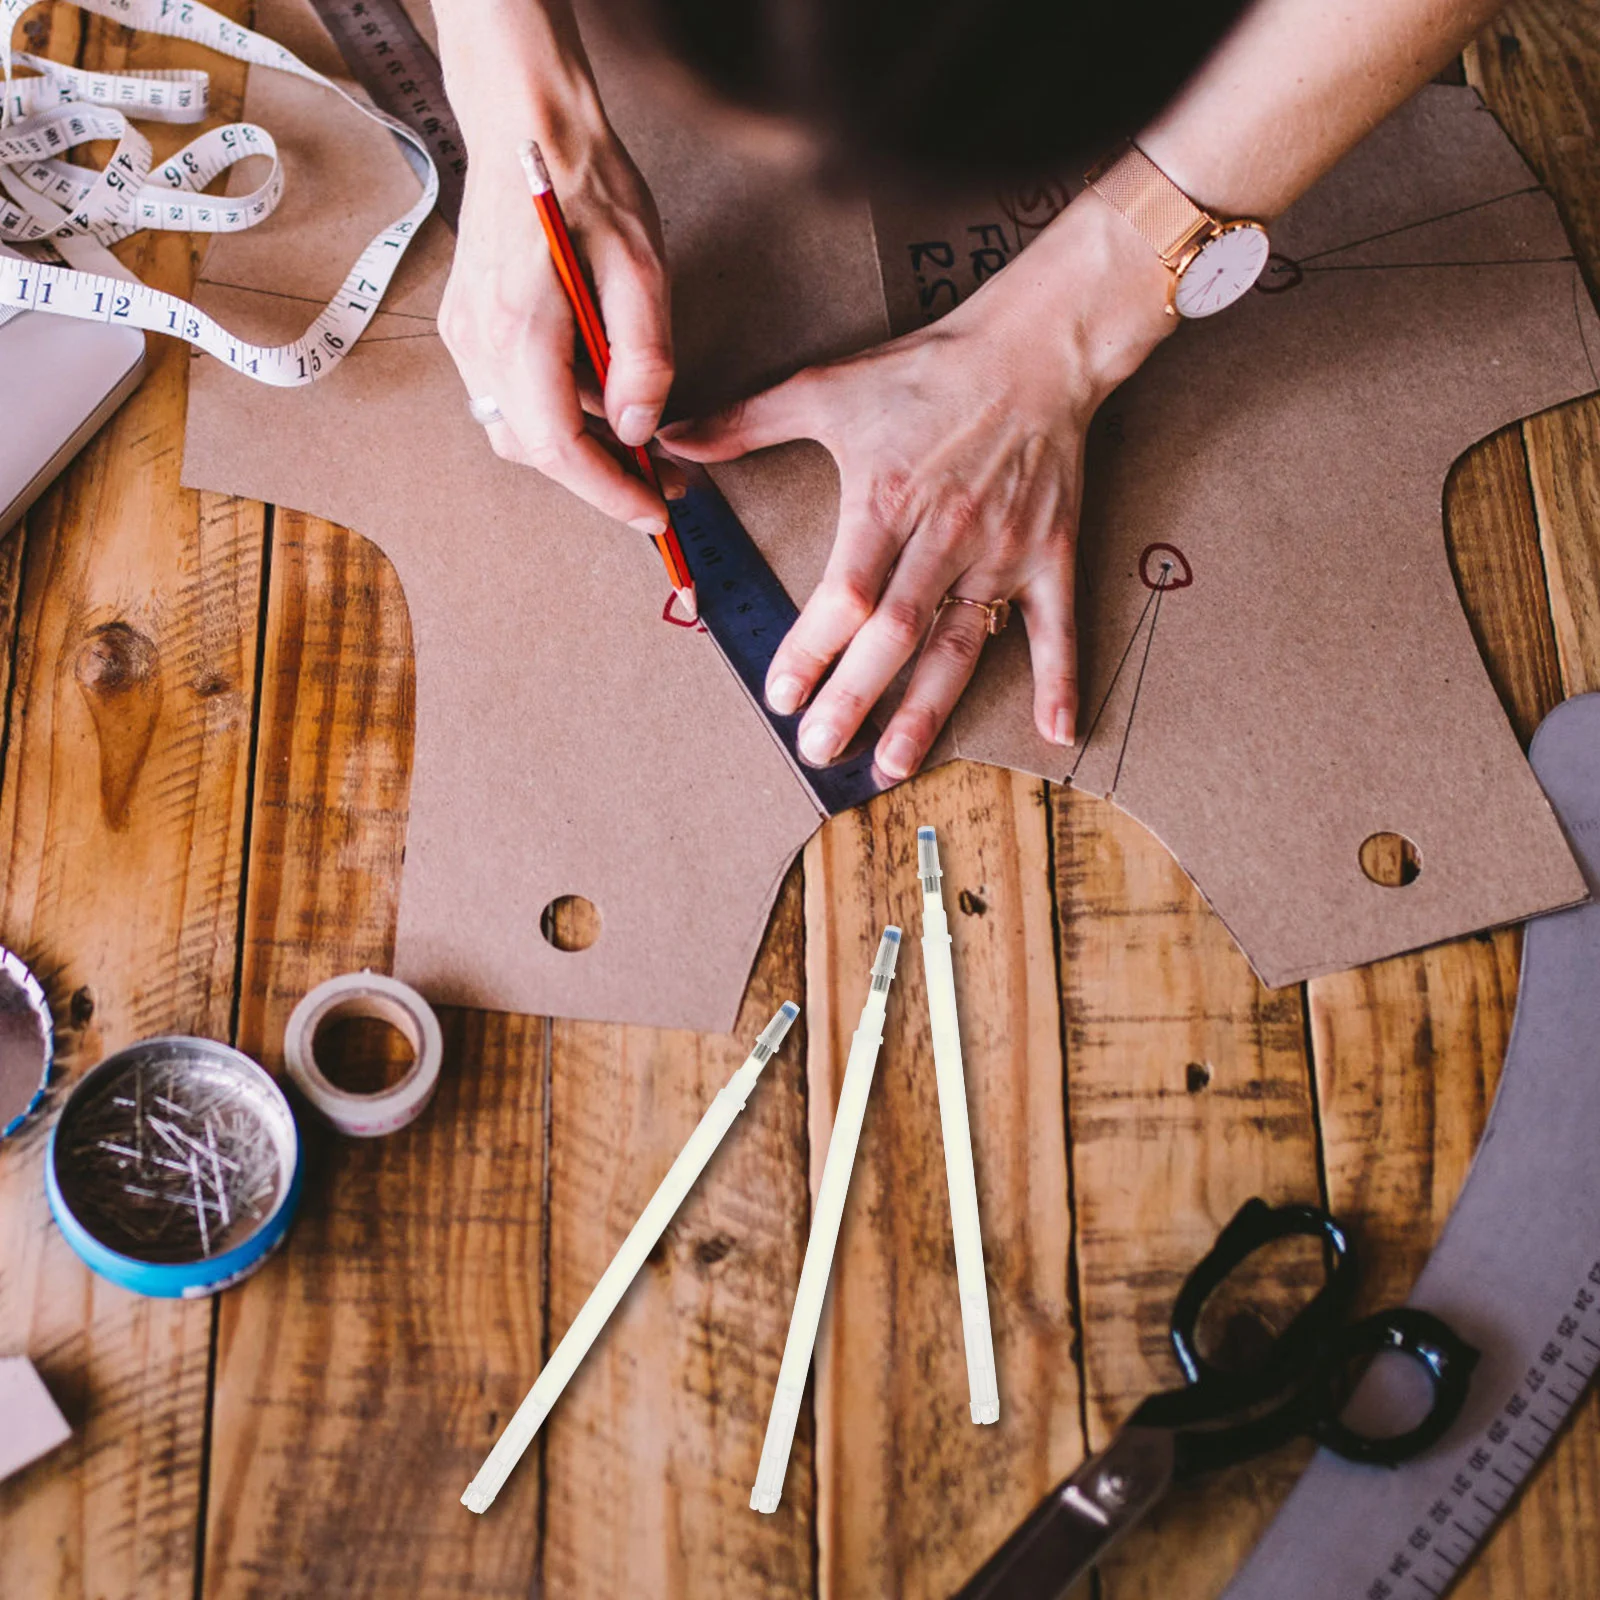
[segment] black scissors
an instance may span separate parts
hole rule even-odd
[[[1308,1436],[1350,1461],[1393,1466],[1424,1452],[1443,1436],[1461,1413],[1478,1353],[1435,1315],[1412,1308],[1393,1308],[1352,1323],[1346,1321],[1356,1287],[1356,1265],[1347,1233],[1333,1217],[1309,1205],[1270,1206],[1258,1197],[1244,1204],[1186,1280],[1173,1304],[1171,1340],[1186,1383],[1144,1399],[1105,1450],[1091,1457],[1049,1494],[960,1592],[954,1600],[1053,1600],[1065,1594],[1176,1482],[1265,1453],[1296,1436]],[[1329,1263],[1325,1283],[1247,1371],[1224,1371],[1200,1357],[1196,1328],[1207,1302],[1247,1258],[1271,1243],[1295,1235],[1322,1239]],[[1400,1352],[1420,1364],[1432,1387],[1429,1411],[1415,1426],[1396,1434],[1370,1437],[1340,1420],[1356,1366],[1382,1351]]]

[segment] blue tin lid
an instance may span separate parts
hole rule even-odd
[[[54,1047],[53,1023],[43,988],[28,966],[11,951],[0,946],[0,1140],[14,1133],[41,1102],[47,1088]]]

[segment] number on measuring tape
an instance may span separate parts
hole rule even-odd
[[[31,254],[0,253],[0,322],[29,310],[93,321],[117,322],[187,341],[261,383],[293,388],[325,377],[368,327],[403,256],[438,198],[438,174],[424,142],[403,123],[357,100],[281,46],[193,0],[82,0],[80,8],[140,30],[199,43],[230,57],[304,78],[341,97],[394,134],[423,187],[416,203],[371,240],[350,269],[340,291],[299,339],[285,346],[260,346],[237,338],[188,301],[126,279],[104,248],[146,228],[221,234],[254,227],[273,213],[283,193],[283,174],[275,143],[265,129],[242,121],[206,131],[160,165],[130,118],[181,124],[203,121],[209,106],[207,75],[190,71],[94,73],[9,48],[12,35],[33,0],[0,0],[0,240]],[[265,157],[270,166],[264,181],[247,194],[216,196],[203,192],[215,179],[249,156]],[[66,159],[72,150],[96,139],[114,142],[113,156],[99,172]]]

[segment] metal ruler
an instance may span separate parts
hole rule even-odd
[[[446,96],[440,62],[398,0],[311,0],[312,7],[333,39],[353,78],[364,88],[379,108],[408,126],[423,140],[434,160],[439,182],[438,213],[454,233],[458,226],[467,164],[465,140]]]
[[[1593,901],[1528,923],[1516,1014],[1496,1100],[1466,1184],[1409,1302],[1439,1314],[1483,1354],[1462,1419],[1433,1452],[1397,1470],[1366,1468],[1319,1453],[1222,1600],[1436,1600],[1450,1587],[1529,1476],[1600,1365],[1600,978],[1600,904]],[[1600,893],[1600,693],[1565,701],[1548,716],[1533,741],[1530,759],[1595,894]],[[1405,1375],[1382,1363],[1368,1372],[1358,1402],[1405,1406]],[[1600,1573],[1586,1593],[1600,1593]]]
[[[708,475],[701,469],[684,466],[690,481],[687,494],[668,506],[695,584],[702,623],[759,712],[821,816],[835,815],[869,799],[891,785],[873,766],[872,746],[877,732],[870,724],[839,760],[824,768],[808,767],[799,756],[797,742],[800,715],[783,716],[773,712],[764,700],[765,678],[777,646],[798,617],[798,610]]]
[[[799,612],[708,475],[688,468],[691,486],[687,495],[670,510],[696,585],[702,623],[756,707],[821,816],[834,815],[874,796],[889,784],[872,768],[871,727],[845,755],[825,769],[810,768],[798,757],[797,736],[800,717],[776,715],[764,702],[765,675],[777,646]],[[440,189],[438,210],[453,231],[457,227],[466,168],[465,143],[445,95],[440,64],[398,0],[310,0],[353,75],[383,111],[409,126],[427,145],[437,167]]]

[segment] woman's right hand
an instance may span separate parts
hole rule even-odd
[[[517,152],[522,140],[538,140],[580,257],[590,273],[611,347],[611,366],[603,397],[605,417],[622,444],[645,444],[654,436],[673,376],[668,287],[659,219],[647,186],[605,116],[577,30],[563,0],[437,0],[441,53],[448,88],[466,138],[469,163],[455,256],[439,315],[439,328],[471,398],[492,398],[505,418],[485,429],[497,455],[538,469],[602,511],[646,533],[660,533],[668,522],[661,498],[587,429],[575,365],[575,324],[550,257]]]

